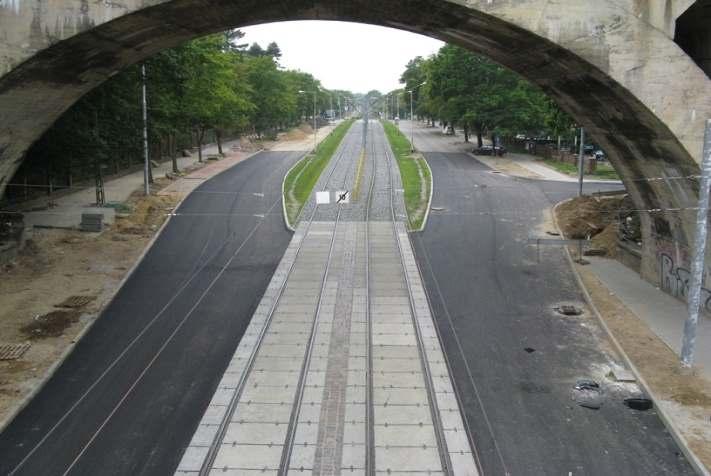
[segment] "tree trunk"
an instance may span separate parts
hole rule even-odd
[[[465,143],[468,143],[469,141],[469,129],[467,125],[465,125],[463,129],[464,135],[464,139]]]
[[[483,135],[481,131],[479,130],[477,130],[477,144],[479,148],[483,147]]]
[[[202,153],[202,142],[204,133],[204,129],[203,128],[199,128],[196,132],[196,139],[198,151],[198,160],[201,164],[203,162]]]
[[[157,142],[157,152],[156,157],[157,155],[157,163],[161,163],[163,158],[163,139],[164,138],[160,137],[159,138],[156,142]],[[153,183],[152,164],[149,160],[149,171],[150,183]]]
[[[560,151],[561,147],[562,138],[559,134],[557,140],[557,150]]]
[[[179,170],[177,160],[177,140],[176,135],[174,132],[169,136],[170,144],[171,157],[172,165],[172,169],[173,173],[178,174]]]
[[[221,134],[221,130],[219,129],[215,129],[215,134],[218,151],[219,155],[223,156],[222,139]]]

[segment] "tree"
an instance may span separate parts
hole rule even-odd
[[[249,48],[246,52],[251,56],[256,57],[260,57],[265,55],[265,51],[262,48],[258,43],[254,42]]]
[[[281,58],[282,54],[280,49],[277,43],[276,42],[273,42],[269,43],[265,52],[265,55],[271,57],[276,61],[277,61]]]

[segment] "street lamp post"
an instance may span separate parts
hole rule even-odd
[[[413,98],[413,94],[415,90],[422,86],[426,84],[426,80],[408,91],[410,95],[410,112],[411,146],[411,152],[415,152],[414,137],[414,115]]]
[[[143,129],[143,142],[144,164],[144,193],[146,196],[150,195],[150,166],[148,146],[148,132],[147,109],[146,72],[145,64],[141,64],[142,91],[142,107]]]

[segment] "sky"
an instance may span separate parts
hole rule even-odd
[[[408,61],[417,56],[426,57],[436,52],[445,43],[431,38],[399,30],[376,26],[332,21],[292,21],[251,26],[240,29],[247,35],[241,41],[250,44],[257,41],[264,49],[272,40],[278,44],[283,55],[279,64],[288,69],[296,69],[313,74],[328,89],[338,89],[364,93],[373,89],[385,92],[401,87],[399,79]]]

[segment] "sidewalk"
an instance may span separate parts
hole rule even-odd
[[[50,199],[54,206],[41,210],[24,212],[24,218],[25,224],[37,227],[56,228],[77,228],[81,221],[81,213],[101,213],[104,217],[104,223],[110,224],[114,222],[115,214],[115,209],[111,207],[96,207],[96,192],[94,187],[87,187],[65,195],[54,198],[48,197],[31,201],[20,205],[21,211],[37,208],[41,204],[46,204]],[[143,187],[143,169],[112,179],[106,180],[104,184],[105,203],[124,203],[132,193]],[[180,171],[198,165],[197,152],[193,152],[190,157],[183,157],[177,159]],[[172,172],[172,161],[167,161],[152,169],[153,177],[158,178],[163,177],[168,173]],[[203,156],[217,154],[217,144],[213,144],[203,147]],[[230,154],[232,144],[239,144],[239,140],[223,143],[223,150]]]
[[[79,227],[82,213],[102,213],[104,224],[113,224],[116,211],[113,207],[96,207],[96,193],[94,187],[87,187],[55,198],[47,197],[20,204],[19,210],[24,212],[25,225],[37,227],[74,229]],[[176,181],[160,192],[161,196],[173,193],[188,194],[204,181],[223,170],[232,166],[250,155],[232,146],[240,146],[240,139],[224,142],[222,148],[227,157],[215,162],[205,161],[201,164],[198,160],[197,152],[192,152],[190,157],[178,157],[178,167],[181,171],[199,166],[199,169]],[[106,180],[104,184],[105,203],[123,203],[137,190],[143,188],[143,169],[115,178]],[[313,147],[313,134],[306,139],[274,141],[266,144],[265,148],[275,151],[306,151]],[[154,178],[161,178],[172,172],[172,161],[167,161],[152,169]],[[334,129],[335,125],[329,125],[319,129],[317,133],[317,142],[321,141]],[[203,157],[219,154],[217,144],[210,144],[203,147]],[[45,207],[51,198],[53,207]]]
[[[625,306],[649,326],[652,331],[676,354],[680,354],[684,323],[687,316],[687,308],[686,304],[665,293],[616,260],[594,257],[585,257],[590,263],[587,267]],[[711,318],[703,314],[699,319],[696,345],[695,366],[700,374],[711,381]]]
[[[422,152],[455,152],[468,153],[488,166],[507,174],[524,178],[553,181],[568,182],[578,182],[577,178],[561,173],[546,165],[541,161],[528,154],[508,152],[504,157],[484,156],[472,154],[472,150],[476,147],[476,141],[467,143],[462,140],[464,133],[460,130],[456,130],[457,135],[453,136],[444,135],[439,127],[427,127],[421,123],[415,121],[414,126],[415,142],[418,150]],[[615,180],[593,179],[585,177],[583,182],[590,183],[603,183],[620,184],[623,182]],[[400,129],[407,134],[412,126],[411,121],[400,121]],[[448,145],[443,149],[442,144],[446,140]],[[490,144],[489,140],[485,139],[484,144]]]

